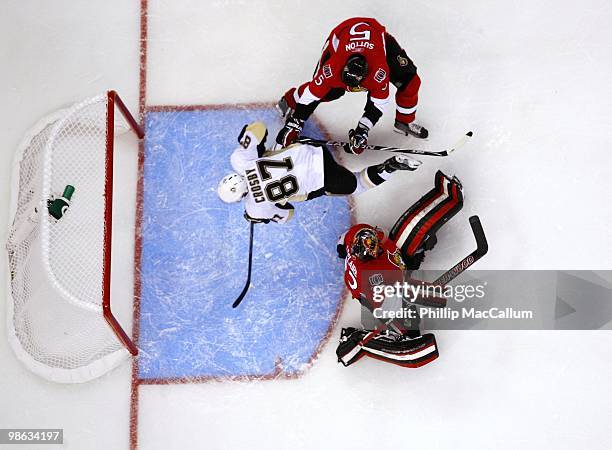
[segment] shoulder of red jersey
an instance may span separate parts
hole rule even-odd
[[[383,249],[385,253],[385,256],[390,264],[402,270],[406,270],[406,266],[399,249],[394,242],[389,239],[385,239],[383,242]]]

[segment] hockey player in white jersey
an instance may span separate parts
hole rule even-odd
[[[219,197],[226,203],[244,201],[245,212],[244,217],[249,221],[261,223],[277,222],[284,223],[292,218],[294,211],[293,202],[310,200],[323,195],[345,195],[358,194],[383,183],[397,170],[416,170],[421,162],[405,155],[396,155],[380,164],[370,166],[359,172],[353,172],[336,162],[331,153],[325,146],[297,143],[278,150],[265,150],[265,143],[268,133],[265,125],[261,122],[255,122],[244,126],[238,138],[240,146],[231,153],[231,164],[235,172],[227,175],[220,181],[217,190]]]

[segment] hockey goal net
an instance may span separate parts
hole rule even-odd
[[[135,355],[139,352],[112,313],[110,299],[113,185],[113,162],[115,131],[130,129],[143,139],[143,132],[116,93],[110,91],[45,117],[29,132],[18,149],[14,162],[11,191],[9,236],[7,243],[9,269],[8,330],[10,343],[18,357],[30,370],[43,377],[56,382],[85,382],[106,373],[131,354]]]

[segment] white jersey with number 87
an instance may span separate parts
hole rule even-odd
[[[322,148],[304,144],[295,144],[283,149],[275,151],[266,151],[260,158],[257,147],[263,137],[257,128],[264,124],[256,123],[248,126],[240,140],[241,145],[231,154],[231,164],[235,171],[244,176],[247,182],[248,191],[244,200],[246,212],[250,217],[258,219],[267,219],[277,222],[285,222],[291,218],[293,210],[285,205],[289,202],[305,201],[309,193],[322,189],[324,184],[323,153]]]

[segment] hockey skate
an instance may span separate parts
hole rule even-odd
[[[395,132],[406,135],[411,135],[418,138],[424,139],[428,137],[428,130],[424,127],[414,122],[410,123],[405,123],[395,120],[394,129]]]
[[[417,169],[422,163],[421,161],[417,160],[406,155],[396,155],[380,164],[378,172],[380,173],[384,171],[388,173],[392,173],[398,170],[404,170],[413,171]]]
[[[293,113],[294,109],[290,107],[287,98],[288,95],[292,95],[295,89],[293,88],[287,92],[278,102],[276,108],[279,114],[283,118],[285,118]]]

